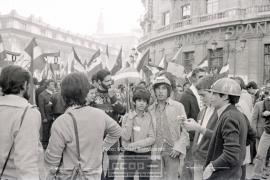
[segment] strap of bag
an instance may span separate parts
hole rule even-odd
[[[69,112],[68,114],[72,117],[74,128],[75,134],[76,146],[77,154],[77,158],[79,162],[79,165],[81,161],[79,143],[78,131],[77,124],[76,120],[73,114]]]
[[[10,149],[7,157],[3,167],[0,175],[0,180],[1,178],[2,177],[8,161],[10,157],[12,149],[13,149],[14,145],[14,140]],[[24,111],[22,115],[20,124],[19,129],[20,130],[22,124],[26,113],[29,107],[30,106],[27,106]]]

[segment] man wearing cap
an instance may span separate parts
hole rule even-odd
[[[245,158],[246,150],[248,126],[246,122],[246,118],[234,105],[238,103],[241,92],[241,89],[239,84],[233,80],[228,78],[222,78],[214,83],[214,84],[210,90],[212,93],[212,104],[217,110],[218,117],[217,126],[212,134],[212,137],[210,142],[207,156],[206,161],[206,167],[203,173],[203,179],[207,179],[211,180],[216,179],[220,180],[224,179],[231,179],[233,180],[240,179],[242,170],[241,171],[241,166]],[[205,128],[199,126],[198,129],[204,134],[210,132]]]
[[[182,104],[173,100],[168,97],[170,97],[171,87],[170,81],[164,76],[161,76],[156,78],[153,84],[153,89],[156,97],[156,101],[149,107],[149,111],[153,118],[154,131],[156,134],[156,140],[154,145],[152,151],[153,158],[160,158],[163,165],[163,175],[160,179],[178,179],[178,175],[180,168],[180,163],[183,163],[183,158],[186,153],[186,148],[189,144],[189,136],[186,130],[181,127],[181,117],[186,118],[185,110]]]

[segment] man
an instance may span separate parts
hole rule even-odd
[[[52,80],[48,80],[46,85],[46,89],[39,95],[38,99],[39,109],[41,113],[42,121],[42,143],[45,150],[47,147],[50,135],[50,131],[52,123],[53,123],[53,119],[51,106],[52,104],[50,100],[52,95],[53,95],[55,88],[55,82]]]
[[[199,113],[202,108],[202,103],[199,96],[198,91],[196,88],[196,83],[197,85],[198,80],[206,76],[206,71],[203,69],[199,68],[193,70],[191,75],[190,80],[192,84],[182,95],[180,99],[180,101],[184,106],[187,117],[187,118],[191,118],[197,120],[198,113]],[[188,150],[187,155],[185,159],[185,164],[183,172],[183,180],[193,180],[194,171],[193,168],[194,164],[192,156],[192,148],[191,146]],[[193,144],[194,132],[190,132],[190,138],[191,144]]]
[[[39,168],[41,168],[39,161],[39,154],[42,150],[39,138],[39,130],[41,123],[41,119],[40,114],[36,107],[31,106],[28,102],[29,96],[28,92],[31,73],[18,66],[11,65],[4,68],[2,71],[0,78],[0,85],[5,96],[0,96],[0,146],[1,148],[0,165],[2,171],[6,161],[7,163],[2,178],[7,179],[34,180],[39,180]]]
[[[227,78],[222,78],[214,83],[210,91],[212,92],[212,104],[217,110],[218,118],[218,122],[210,142],[207,156],[206,161],[206,167],[203,174],[203,179],[207,179],[211,180],[216,179],[220,180],[224,179],[230,179],[234,180],[236,179],[240,179],[242,172],[241,167],[245,158],[247,141],[248,127],[247,119],[234,105],[238,103],[241,93],[241,89],[239,84],[235,81],[231,79]],[[202,127],[201,131],[206,131]]]
[[[255,104],[259,98],[260,96],[260,92],[257,85],[254,81],[252,81],[248,83],[246,87],[247,90],[249,94],[251,94],[253,97],[253,105],[255,105]]]
[[[95,103],[95,107],[103,110],[112,118],[119,123],[120,119],[120,115],[125,113],[125,109],[119,101],[117,101],[117,98],[115,94],[111,89],[112,81],[111,76],[109,71],[105,70],[101,70],[97,72],[97,80],[98,86]],[[115,143],[108,152],[109,158],[109,167],[108,172],[105,179],[114,179],[114,169],[116,165],[119,152],[119,143]]]
[[[181,124],[181,117],[186,118],[186,116],[183,105],[180,103],[171,99],[170,94],[172,90],[170,82],[166,77],[162,76],[156,78],[153,84],[153,87],[156,98],[154,104],[149,107],[149,111],[153,118],[154,131],[156,135],[156,140],[154,145],[152,149],[152,154],[160,156],[163,166],[162,170],[163,172],[163,176],[161,179],[171,180],[172,179],[178,179],[179,170],[181,170],[180,163],[184,164],[183,163],[186,152],[186,148],[189,144],[189,136],[186,130],[182,129]]]

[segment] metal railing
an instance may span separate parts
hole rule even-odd
[[[140,42],[144,42],[154,37],[164,34],[177,31],[181,31],[182,29],[186,29],[190,28],[190,29],[201,26],[206,24],[210,25],[222,22],[226,22],[234,20],[243,20],[247,18],[256,17],[268,14],[270,15],[270,5],[261,5],[259,6],[255,6],[247,8],[235,8],[229,9],[212,14],[209,14],[196,17],[192,17],[187,19],[184,19],[166,26],[159,28],[148,33],[140,39]]]

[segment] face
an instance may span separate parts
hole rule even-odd
[[[160,84],[155,90],[155,92],[157,100],[162,101],[166,100],[168,97],[168,93],[169,93],[167,88],[165,84]]]
[[[219,97],[221,96],[217,93],[212,92],[211,95],[211,105],[217,109],[221,108],[224,104],[225,99],[227,99],[227,97],[225,96]]]
[[[185,92],[190,86],[191,86],[188,82],[187,84],[185,84],[183,88]]]
[[[211,104],[211,100],[212,96],[210,92],[208,91],[202,90],[198,90],[198,94],[199,94],[201,99],[204,104],[205,105],[209,106]]]
[[[54,82],[50,82],[48,85],[47,89],[51,91],[54,91],[55,89],[55,83]]]
[[[136,110],[140,111],[144,111],[146,109],[147,105],[147,101],[143,99],[137,99],[135,102],[135,104]]]
[[[183,87],[181,86],[177,86],[176,88],[178,93],[181,95],[183,92]]]
[[[198,72],[196,77],[197,79],[197,81],[206,76],[206,72]]]
[[[251,88],[250,88],[247,90],[249,94],[254,95],[255,93],[255,89]]]
[[[102,88],[106,89],[110,89],[112,84],[112,82],[111,75],[109,75],[105,77],[101,83],[99,80],[99,84],[103,87]]]
[[[87,103],[94,102],[96,95],[96,89],[90,89],[87,95],[86,99]]]

